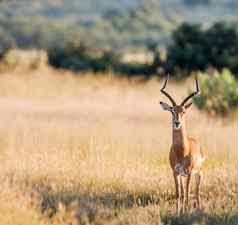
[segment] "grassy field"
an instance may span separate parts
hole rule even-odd
[[[199,212],[193,208],[193,195],[190,210],[187,214],[177,217],[175,211],[174,186],[171,172],[168,163],[168,154],[171,141],[171,119],[169,114],[160,109],[159,101],[163,98],[159,91],[161,84],[155,78],[145,83],[137,81],[116,78],[109,74],[105,76],[87,74],[77,77],[67,72],[56,72],[49,69],[43,69],[35,72],[24,72],[4,73],[0,74],[0,110],[1,114],[0,133],[0,178],[1,182],[0,195],[0,217],[1,225],[91,224],[100,225],[120,225],[125,224],[136,225],[169,224],[173,225],[238,224],[238,168],[236,160],[238,156],[238,121],[233,118],[224,120],[212,118],[197,111],[194,106],[188,113],[187,118],[189,134],[199,139],[204,147],[207,158],[204,168],[204,180],[202,190],[203,209]],[[188,87],[192,88],[194,84],[191,80],[180,84],[169,83],[169,88],[178,101],[188,93]]]

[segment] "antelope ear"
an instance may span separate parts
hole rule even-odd
[[[171,111],[172,109],[172,107],[166,103],[162,102],[160,102],[160,104],[163,109],[164,110]]]
[[[190,107],[193,103],[191,102],[189,103],[184,106],[185,108],[186,109]]]

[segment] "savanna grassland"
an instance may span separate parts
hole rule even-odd
[[[168,162],[168,154],[171,141],[171,119],[169,114],[160,109],[159,100],[163,99],[159,91],[161,83],[154,79],[147,82],[117,78],[109,74],[105,76],[88,74],[81,76],[75,76],[68,72],[58,72],[46,68],[33,72],[2,72],[0,79],[0,110],[1,114],[0,131],[0,178],[1,182],[0,195],[0,225],[97,224],[110,225],[124,224],[137,225],[168,224],[215,224],[238,224],[238,172],[237,168],[238,148],[238,121],[235,117],[224,120],[207,116],[193,108],[188,112],[187,123],[189,134],[199,139],[204,147],[207,158],[204,168],[204,178],[202,190],[203,209],[199,211],[193,208],[193,194],[189,213],[178,217],[175,213],[174,184]],[[189,87],[192,88],[194,84],[192,80],[177,84],[170,82],[169,89],[178,100],[186,95]]]

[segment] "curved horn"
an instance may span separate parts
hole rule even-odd
[[[173,105],[174,106],[176,106],[176,104],[172,97],[164,90],[166,86],[169,79],[169,73],[168,75],[163,86],[160,91],[167,97],[168,97],[171,102]]]
[[[191,94],[182,101],[181,106],[182,106],[191,98],[192,98],[198,94],[199,94],[200,90],[199,91],[199,86],[197,76],[195,76],[196,86],[196,91]]]

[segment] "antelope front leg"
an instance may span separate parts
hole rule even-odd
[[[180,207],[181,196],[181,190],[180,188],[179,175],[175,173],[173,174],[174,176],[175,187],[176,195],[176,210],[178,217],[180,214],[181,205]]]
[[[180,185],[181,199],[181,210],[183,214],[185,211],[185,189],[186,191],[185,186],[185,180],[186,178],[182,176],[180,176]]]
[[[187,211],[189,207],[188,208],[189,203],[190,191],[191,175],[192,174],[189,174],[186,180],[186,184],[185,197],[185,210]]]

